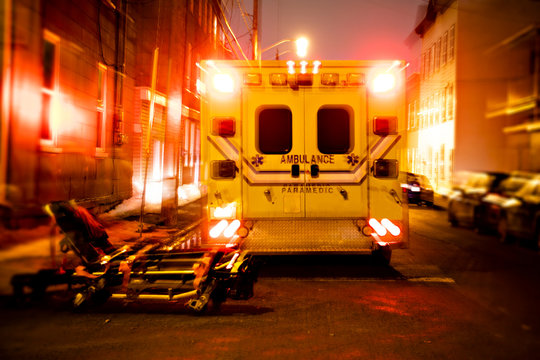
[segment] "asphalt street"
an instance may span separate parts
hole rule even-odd
[[[445,211],[412,207],[411,212],[411,249],[394,251],[391,266],[380,265],[368,256],[295,256],[266,258],[252,299],[226,302],[219,311],[211,309],[202,316],[193,316],[179,303],[110,300],[104,306],[79,313],[69,310],[69,294],[61,291],[50,293],[44,300],[15,307],[5,297],[0,312],[3,320],[0,329],[2,359],[41,359],[102,358],[233,359],[267,358],[354,359],[535,359],[540,353],[540,320],[538,279],[540,275],[539,253],[526,244],[500,244],[494,236],[476,234],[470,229],[449,227]]]

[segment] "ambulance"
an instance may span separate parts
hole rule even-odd
[[[408,247],[408,208],[398,181],[399,170],[404,164],[402,150],[405,138],[405,63],[401,61],[268,61],[202,60],[201,105],[201,180],[205,201],[206,219],[203,226],[204,241],[211,243],[225,243],[258,255],[287,254],[375,254],[388,263],[393,249]]]

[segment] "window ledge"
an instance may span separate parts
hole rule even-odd
[[[40,143],[39,147],[40,151],[44,152],[55,153],[61,153],[62,151],[62,149],[57,147],[53,144],[50,142],[46,140],[41,140]]]
[[[102,149],[100,148],[96,148],[95,155],[93,155],[97,158],[105,158],[109,156],[109,154]]]

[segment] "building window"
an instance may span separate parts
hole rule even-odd
[[[437,42],[435,44],[435,71],[438,71],[440,67],[440,63],[441,45],[441,39],[439,38]]]
[[[418,119],[419,113],[418,104],[418,100],[416,100],[414,101],[413,114],[413,122],[412,127],[415,128],[418,126]]]
[[[425,80],[426,76],[426,54],[424,51],[421,56],[421,76],[422,80]]]
[[[152,181],[158,181],[162,180],[163,176],[163,171],[162,173],[163,165],[163,147],[162,142],[156,139],[153,139],[152,152]]]
[[[208,5],[207,0],[202,0],[201,3],[202,1],[201,7],[202,5],[202,24],[203,32],[206,32],[207,30],[207,8]]]
[[[429,62],[429,75],[432,75],[434,71],[435,67],[435,44],[433,44],[430,49],[429,52],[430,59]]]
[[[195,69],[196,70],[195,79],[196,89],[198,84],[201,84],[202,83],[201,78],[201,71],[200,66],[196,66]],[[200,64],[201,60],[201,55],[199,54],[197,54],[196,59],[196,64]],[[198,95],[199,94],[199,90],[197,90]],[[200,89],[200,85],[199,86]]]
[[[446,88],[447,90],[446,98],[447,102],[446,111],[448,120],[452,120],[454,115],[453,113],[454,111],[454,102],[453,85],[450,85]]]
[[[427,51],[426,56],[426,78],[428,78],[430,76],[431,72],[431,60],[432,50],[430,47]]]
[[[213,26],[212,24],[213,44],[215,50],[217,46],[217,17],[215,16],[213,16]]]
[[[209,34],[212,30],[212,21],[213,15],[212,10],[212,6],[210,2],[210,0],[207,5],[207,31]]]
[[[42,103],[41,126],[40,143],[43,145],[56,145],[57,141],[57,126],[55,126],[55,116],[59,115],[57,111],[58,103],[59,71],[59,46],[60,38],[56,35],[46,30],[45,29],[43,38],[42,51],[43,76],[42,93]]]
[[[442,38],[441,49],[441,66],[447,65],[446,64],[447,60],[447,56],[448,36],[448,32],[446,31],[443,36]]]
[[[440,113],[439,104],[438,99],[439,101],[439,93],[437,92],[436,91],[433,97],[433,125],[437,125],[439,121],[439,117]]]
[[[186,70],[186,84],[188,85],[184,86],[189,90],[191,90],[191,83],[192,73],[191,75],[192,67],[192,47],[191,43],[188,43],[187,48]]]
[[[106,118],[106,104],[107,82],[107,69],[106,65],[99,63],[98,66],[97,96],[97,109],[96,132],[96,148],[99,150],[105,150]]]
[[[434,121],[433,122],[434,116],[434,108],[433,99],[433,95],[430,95],[428,99],[428,125],[426,126],[430,127],[433,125]]]
[[[412,128],[413,114],[413,103],[409,103],[408,106],[408,113],[407,130],[409,130]]]
[[[190,142],[189,141],[191,137],[190,138],[190,133],[191,125],[190,127],[191,121],[187,119],[186,119],[184,123],[184,149],[183,153],[184,157],[184,167],[188,167],[189,163]]]
[[[425,106],[425,99],[423,99],[421,100],[420,109],[419,128],[424,128],[425,126],[426,111]]]
[[[447,115],[446,111],[447,107],[446,100],[447,96],[446,91],[446,87],[441,93],[441,121],[444,122],[447,120]]]
[[[190,137],[190,141],[189,162],[189,167],[193,168],[195,160],[196,132],[196,124],[193,120],[193,122],[191,122]]]
[[[456,26],[452,25],[449,31],[448,40],[448,61],[450,61],[454,59],[455,39],[455,27]]]

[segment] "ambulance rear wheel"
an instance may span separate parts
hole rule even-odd
[[[383,265],[389,265],[391,260],[392,251],[390,247],[388,246],[382,246],[375,251],[374,250],[372,254],[377,262]]]

